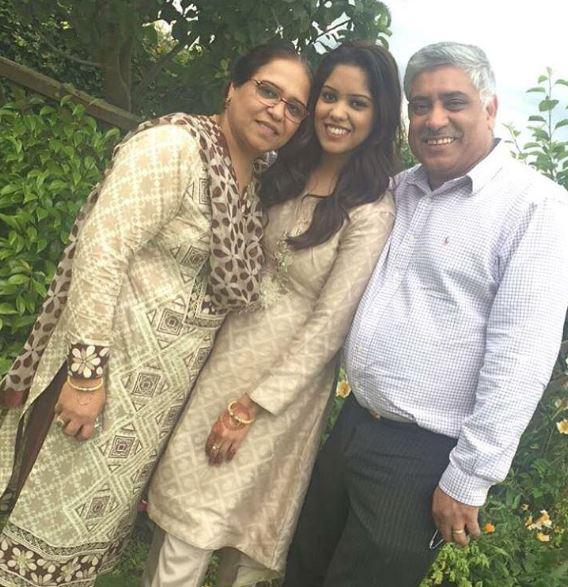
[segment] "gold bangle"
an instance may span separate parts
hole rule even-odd
[[[102,379],[94,386],[79,386],[75,384],[71,381],[71,378],[68,374],[67,379],[67,383],[75,390],[82,392],[88,392],[95,391],[101,388],[103,384],[103,380]]]
[[[244,426],[252,424],[255,420],[255,418],[249,419],[248,420],[240,417],[233,411],[234,406],[238,403],[238,399],[228,403],[227,410],[231,418],[239,424]]]

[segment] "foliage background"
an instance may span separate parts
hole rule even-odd
[[[226,82],[229,65],[235,56],[256,45],[279,37],[293,41],[312,63],[317,59],[317,49],[351,38],[379,40],[385,44],[389,34],[390,14],[384,3],[375,0],[279,0],[91,0],[0,0],[0,52],[5,56],[124,108],[146,117],[177,111],[210,113],[218,109],[222,87]]]
[[[106,164],[120,133],[100,126],[67,98],[56,104],[8,88],[9,102],[0,107],[0,300],[0,374],[5,371],[27,335],[65,243],[74,216]],[[462,551],[446,545],[422,587],[445,584],[463,587],[562,586],[568,584],[568,381],[565,345],[555,369],[554,377],[523,439],[507,480],[493,490],[481,518],[486,532],[481,540]],[[179,24],[169,36],[137,19],[132,25],[131,82],[129,87],[133,106],[142,115],[181,109],[207,112],[214,109],[214,99],[225,82],[232,47],[246,47],[286,31],[305,30],[302,42],[341,39],[339,32],[321,36],[322,28],[310,29],[316,2],[299,0],[281,2],[282,12],[265,15],[266,2],[242,2],[225,32],[221,1],[195,2],[200,35],[219,35],[218,45],[198,43],[187,49],[179,41],[193,29]],[[106,94],[101,69],[88,61],[97,58],[96,51],[90,51],[70,20],[71,2],[37,2],[35,13],[24,0],[17,11],[13,0],[0,0],[0,53],[99,96]],[[537,111],[529,120],[530,142],[520,145],[520,132],[509,127],[511,148],[517,156],[568,189],[568,157],[566,141],[557,140],[557,130],[568,124],[564,105],[554,97],[554,88],[568,83],[548,70],[528,92],[538,97]],[[102,587],[136,585],[150,536],[146,518],[141,516],[131,545],[119,570],[97,582]],[[372,14],[369,3],[362,2],[359,14],[351,13],[352,24],[346,35],[385,39],[388,34],[388,11],[378,2]],[[318,16],[320,23],[332,23],[347,2],[335,1]],[[151,1],[147,5],[162,10],[172,10],[169,1]],[[238,26],[250,11],[253,5],[255,16],[248,27]],[[152,70],[156,76],[143,92],[138,89]],[[77,5],[92,7],[95,0],[81,0]],[[335,417],[343,400],[338,396],[333,413]],[[180,18],[170,12],[168,17],[174,25]],[[345,396],[347,384],[343,381],[338,389]],[[316,51],[311,45],[308,53],[315,59]]]

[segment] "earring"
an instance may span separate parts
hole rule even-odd
[[[224,103],[224,107],[227,108],[231,101],[231,99],[232,98],[229,97],[225,98]]]

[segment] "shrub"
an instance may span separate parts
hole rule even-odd
[[[74,104],[69,97],[64,97],[59,104],[51,104],[38,97],[15,91],[13,100],[0,108],[0,159],[3,163],[0,178],[0,375],[4,373],[21,347],[45,295],[66,242],[74,217],[92,187],[97,181],[109,155],[109,149],[118,137],[118,130],[101,131],[94,119],[86,115],[83,106]]]

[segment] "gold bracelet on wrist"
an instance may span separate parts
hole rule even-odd
[[[234,411],[234,406],[238,403],[238,399],[228,403],[227,410],[230,416],[233,420],[239,424],[244,426],[252,424],[255,420],[255,418],[245,419],[237,415]]]
[[[82,392],[88,392],[95,391],[101,388],[103,384],[103,380],[101,379],[96,385],[92,386],[81,386],[77,385],[71,381],[71,378],[68,374],[67,379],[67,383],[75,390]]]

